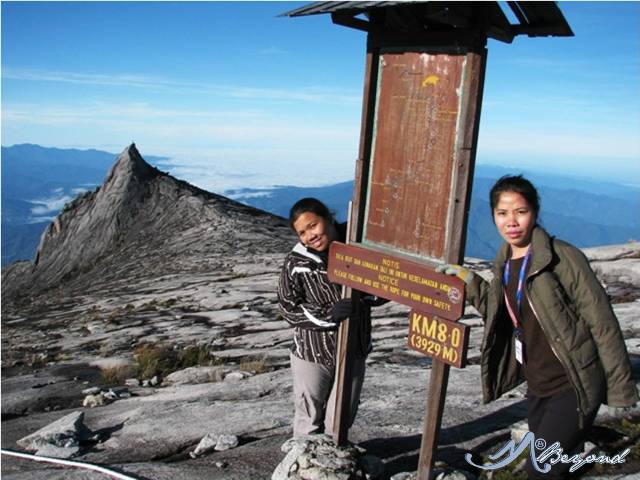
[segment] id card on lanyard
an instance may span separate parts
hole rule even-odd
[[[521,266],[519,273],[516,295],[516,303],[518,314],[517,317],[509,301],[506,291],[510,275],[510,259],[506,262],[503,275],[503,287],[505,302],[514,327],[514,337],[515,355],[516,359],[520,364],[524,364],[524,347],[523,343],[524,337],[522,325],[518,319],[521,315],[522,309],[521,307],[527,268],[531,255],[531,247],[529,247]]]

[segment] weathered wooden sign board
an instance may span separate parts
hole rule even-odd
[[[412,310],[409,317],[408,346],[412,349],[445,363],[460,368],[464,368],[466,364],[469,335],[469,327],[459,322],[454,322],[435,316]]]
[[[464,282],[456,277],[436,273],[431,267],[374,250],[354,245],[348,245],[338,242],[333,242],[330,247],[329,256],[328,276],[331,281],[374,295],[404,304],[423,312],[431,313],[452,320],[457,320],[462,316],[464,309]]]
[[[366,204],[366,221],[363,233],[363,244],[387,246],[426,259],[444,260],[447,251],[458,246],[463,211],[457,210],[455,205],[464,203],[467,185],[458,178],[463,173],[471,143],[465,139],[465,130],[471,126],[465,115],[467,101],[475,101],[477,89],[470,88],[469,79],[481,72],[482,55],[383,50],[379,58],[379,67],[371,167]]]

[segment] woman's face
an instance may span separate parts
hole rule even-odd
[[[334,225],[325,219],[312,212],[304,212],[293,222],[293,227],[300,240],[304,245],[317,251],[322,252],[328,249],[332,241],[337,238],[337,233]]]
[[[511,245],[513,254],[523,253],[529,246],[531,239],[531,234],[536,222],[536,217],[528,202],[521,194],[514,192],[502,192],[493,212],[495,225],[503,239]]]

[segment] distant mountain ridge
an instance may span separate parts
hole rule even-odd
[[[84,193],[66,205],[62,211],[49,225],[42,236],[34,262],[21,262],[3,270],[3,295],[47,289],[59,283],[82,275],[89,284],[92,277],[112,275],[115,271],[126,267],[130,274],[136,271],[146,275],[151,271],[167,274],[176,269],[185,258],[191,263],[195,252],[201,252],[205,255],[223,255],[230,252],[254,252],[260,249],[266,253],[283,251],[291,244],[291,233],[284,219],[203,190],[170,176],[145,162],[133,144],[124,150],[110,170],[104,183],[94,191]]]
[[[465,255],[478,258],[492,259],[502,240],[494,227],[488,198],[490,189],[498,178],[507,174],[525,174],[538,188],[541,198],[541,211],[540,222],[551,233],[580,247],[589,247],[625,243],[631,239],[640,240],[640,190],[615,184],[564,177],[492,166],[478,165],[474,177],[468,227]],[[287,216],[289,208],[296,200],[308,196],[316,197],[327,203],[340,220],[346,220],[348,202],[352,199],[353,182],[349,181],[325,187],[303,188],[292,186],[282,186],[272,189],[242,189],[225,192],[232,198],[282,216]]]
[[[466,255],[481,258],[492,258],[500,241],[492,222],[488,199],[489,189],[496,179],[505,174],[523,173],[539,187],[542,199],[542,224],[554,234],[580,247],[587,247],[621,243],[640,238],[640,189],[610,183],[490,165],[476,165],[466,247]],[[15,260],[33,260],[40,236],[64,202],[71,202],[79,190],[94,190],[104,179],[116,156],[109,152],[53,149],[27,144],[2,148],[2,265],[6,265]],[[319,187],[282,186],[270,189],[247,189],[226,190],[223,194],[247,205],[286,217],[291,206],[298,199],[309,196],[320,198],[336,213],[339,219],[345,220],[348,203],[352,196],[353,182],[347,181],[332,185]],[[165,157],[147,157],[151,165],[162,165]]]

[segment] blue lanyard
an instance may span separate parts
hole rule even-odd
[[[519,273],[517,289],[516,294],[516,299],[518,312],[518,316],[521,317],[521,306],[526,275],[527,266],[529,262],[531,255],[532,250],[530,246],[521,265]],[[506,290],[509,281],[510,271],[510,261],[511,260],[507,261],[504,269],[503,278],[503,284]],[[515,326],[519,329],[519,324]],[[508,300],[505,294],[505,298],[508,302]],[[517,322],[513,319],[515,324]]]

